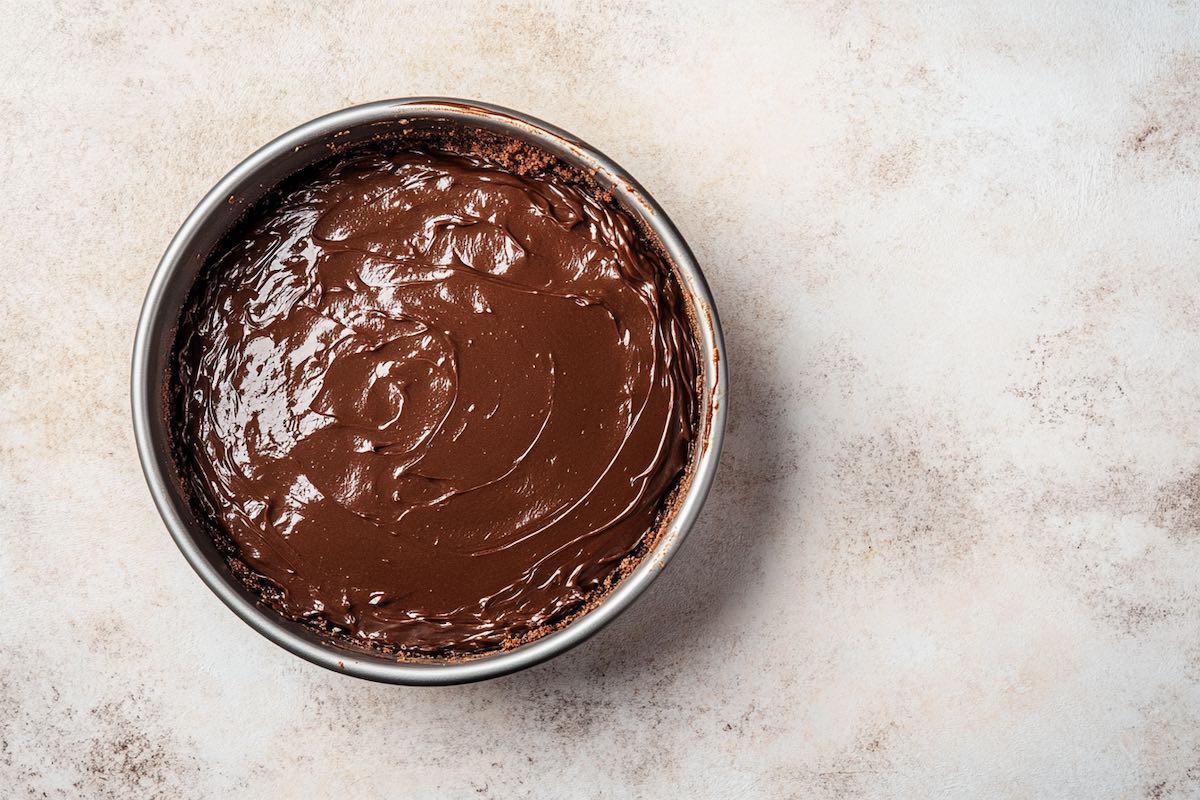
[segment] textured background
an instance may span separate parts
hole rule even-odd
[[[0,610],[0,794],[6,797],[382,797],[1180,798],[1200,795],[1200,11],[1195,3],[824,3],[719,7],[610,3],[582,6],[267,4],[243,10],[108,2],[20,5],[3,0],[0,31],[0,220]],[[184,564],[153,509],[136,462],[127,404],[128,356],[142,294],[162,250],[198,197],[242,156],[282,131],[324,112],[366,100],[422,93],[476,97],[543,116],[594,143],[632,170],[670,212],[707,270],[726,328],[733,388],[727,449],[712,497],[690,543],[646,598],[596,640],[544,667],[482,685],[431,690],[377,686],[321,671],[275,648],[226,611]]]

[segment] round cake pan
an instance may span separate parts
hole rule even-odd
[[[140,461],[155,503],[182,554],[211,590],[245,622],[276,644],[318,665],[361,678],[398,684],[429,685],[464,683],[496,677],[535,665],[586,640],[631,604],[666,566],[695,522],[715,474],[724,430],[727,384],[722,336],[711,294],[695,258],[667,215],[627,172],[602,153],[562,130],[523,114],[483,103],[445,98],[411,98],[376,102],[345,109],[313,120],[275,139],[240,163],[202,199],[171,241],[150,283],[136,332],[132,361],[132,413]],[[599,604],[561,629],[516,648],[458,661],[405,661],[343,649],[262,605],[233,575],[184,497],[171,453],[170,433],[164,417],[165,386],[177,320],[191,287],[212,248],[246,210],[283,179],[345,147],[395,133],[397,126],[455,126],[499,132],[528,142],[589,173],[631,213],[643,220],[665,247],[694,310],[703,367],[700,427],[682,500],[649,553]]]

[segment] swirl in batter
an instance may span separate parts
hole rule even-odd
[[[255,211],[210,261],[182,317],[175,360],[173,422],[183,475],[194,502],[211,519],[237,573],[280,613],[355,642],[412,655],[467,655],[523,642],[562,623],[613,584],[649,541],[686,469],[697,414],[695,337],[676,279],[667,262],[639,234],[631,217],[583,186],[546,169],[520,176],[479,155],[376,151],[347,156],[298,177]]]

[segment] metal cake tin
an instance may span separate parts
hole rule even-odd
[[[381,101],[340,110],[305,123],[257,150],[219,181],[192,211],[167,248],[149,285],[136,332],[132,358],[131,398],[134,430],[140,461],[153,499],[178,548],[209,588],[246,623],[279,646],[322,667],[366,679],[397,684],[436,685],[464,683],[496,677],[538,664],[586,640],[628,607],[662,571],[698,517],[716,470],[725,425],[727,382],[722,335],[711,293],[690,249],[663,210],[626,171],[602,153],[563,130],[518,112],[476,101],[423,97]],[[197,522],[177,480],[163,400],[175,330],[181,308],[207,255],[245,210],[285,178],[342,147],[385,135],[396,126],[435,126],[490,130],[524,140],[591,174],[622,206],[645,222],[667,250],[695,312],[703,368],[700,431],[690,465],[690,482],[654,548],[600,603],[559,630],[510,650],[458,661],[404,661],[340,648],[261,604],[231,573],[209,536]]]

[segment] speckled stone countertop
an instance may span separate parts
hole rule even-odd
[[[702,4],[577,6],[266,4],[251,10],[102,2],[9,8],[0,38],[3,189],[0,316],[0,792],[5,798],[380,797],[1180,798],[1200,796],[1200,6],[1193,3],[802,3],[723,9]],[[319,670],[273,646],[227,612],[185,565],[154,510],[136,461],[127,397],[129,353],[140,302],[159,255],[196,200],[236,161],[280,132],[324,112],[369,99],[422,94],[463,95],[514,107],[557,123],[597,145],[636,174],[672,215],[707,271],[725,324],[733,384],[726,456],[700,526],[649,595],[595,640],[543,667],[485,684],[429,691],[374,685]]]

